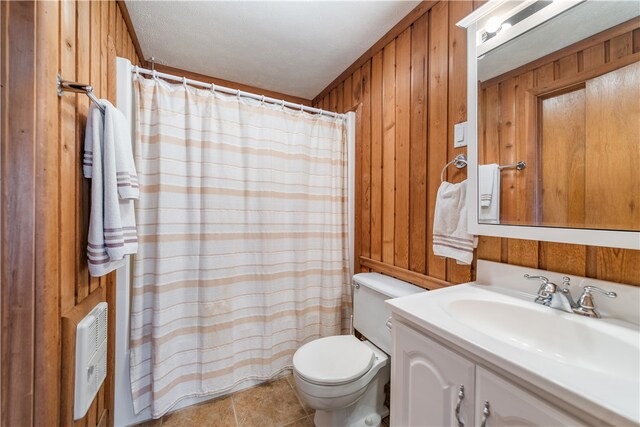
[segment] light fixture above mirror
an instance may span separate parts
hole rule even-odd
[[[500,14],[492,14],[486,21],[480,36],[482,44],[494,37],[500,32],[505,31],[536,13],[542,9],[552,4],[553,0],[538,0],[536,1],[519,2],[516,6],[508,5],[499,11]],[[504,9],[508,12],[503,13]]]

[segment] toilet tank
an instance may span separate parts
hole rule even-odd
[[[424,289],[403,281],[377,273],[360,273],[353,276],[354,287],[353,306],[353,318],[354,328],[360,332],[366,339],[389,355],[391,351],[391,333],[386,324],[391,316],[391,311],[385,306],[384,301],[388,299],[400,297],[425,291]]]

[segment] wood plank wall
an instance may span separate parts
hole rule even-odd
[[[115,301],[114,274],[101,278],[89,278],[85,252],[89,210],[89,182],[82,177],[82,149],[87,110],[90,102],[86,96],[68,93],[59,98],[56,93],[56,76],[59,72],[64,79],[90,83],[98,97],[116,101],[115,55],[139,62],[133,44],[116,1],[92,2],[70,0],[59,2],[2,2],[2,77],[2,333],[1,424],[9,426],[51,426],[55,425],[102,426],[112,424],[113,384],[109,375],[86,416],[77,422],[73,422],[73,393],[75,346],[75,325],[100,301],[109,301],[109,373],[113,373]]]
[[[442,2],[422,3],[373,47],[313,101],[314,105],[324,109],[342,112],[357,110],[360,119],[357,125],[356,194],[356,240],[357,268],[361,271],[380,271],[429,288],[434,288],[472,280],[471,266],[462,266],[435,256],[432,250],[432,226],[436,192],[440,184],[440,171],[448,161],[466,150],[453,148],[453,124],[466,121],[466,32],[454,24],[479,6],[471,1]],[[445,174],[449,181],[458,182],[466,178],[466,171],[450,167]]]
[[[318,95],[313,101],[314,106],[339,112],[356,111],[358,120],[356,143],[356,249],[358,270],[382,272],[430,289],[468,281],[474,277],[472,269],[434,256],[431,247],[435,195],[440,182],[440,171],[445,163],[467,149],[453,149],[452,135],[454,123],[466,121],[466,33],[454,24],[484,2],[480,1],[443,1],[422,3]],[[636,251],[514,239],[481,237],[475,258],[558,271],[613,281],[640,285],[640,251]],[[634,32],[631,39],[618,40],[611,47],[613,54],[638,42],[640,35]],[[448,181],[457,182],[466,177],[466,172],[450,167],[446,174]]]

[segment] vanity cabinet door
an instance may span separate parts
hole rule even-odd
[[[528,392],[477,365],[476,370],[476,391],[475,414],[478,425],[482,427],[511,426],[579,426],[584,424],[538,398]],[[488,415],[482,414],[488,401]]]
[[[446,348],[409,327],[396,321],[393,325],[393,340],[391,386],[391,426],[458,426],[456,411],[460,386],[464,385],[464,396],[460,401],[459,418],[464,426],[470,427],[474,426],[473,406],[474,398],[474,363]]]

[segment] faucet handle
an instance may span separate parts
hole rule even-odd
[[[617,296],[616,292],[611,291],[607,291],[603,289],[593,286],[588,285],[583,288],[585,294],[586,293],[595,292],[606,296],[610,298],[616,298]]]
[[[548,278],[544,276],[532,276],[528,274],[524,274],[524,278],[531,280],[541,280],[542,284],[539,289],[538,295],[544,297],[548,297],[552,294],[556,292],[558,286],[554,283],[550,282]]]
[[[569,286],[570,284],[571,278],[567,276],[563,276],[562,281],[562,285],[565,286]]]
[[[591,292],[595,292],[606,296],[610,298],[615,298],[618,296],[615,292],[603,290],[603,289],[593,286],[584,286],[582,295],[581,295],[578,300],[577,306],[574,310],[575,313],[588,316],[589,317],[600,318],[599,313],[595,311],[595,305],[594,305]]]
[[[550,282],[548,278],[544,276],[532,276],[528,274],[524,274],[524,279],[535,280],[541,280],[542,284],[538,290],[537,296],[534,301],[536,303],[545,305],[549,306],[551,303],[553,294],[555,294],[557,290],[557,285]]]
[[[538,275],[534,276],[528,274],[524,274],[523,277],[530,280],[537,279],[541,280],[543,283],[543,285],[545,285],[549,283],[549,279],[547,277]]]

